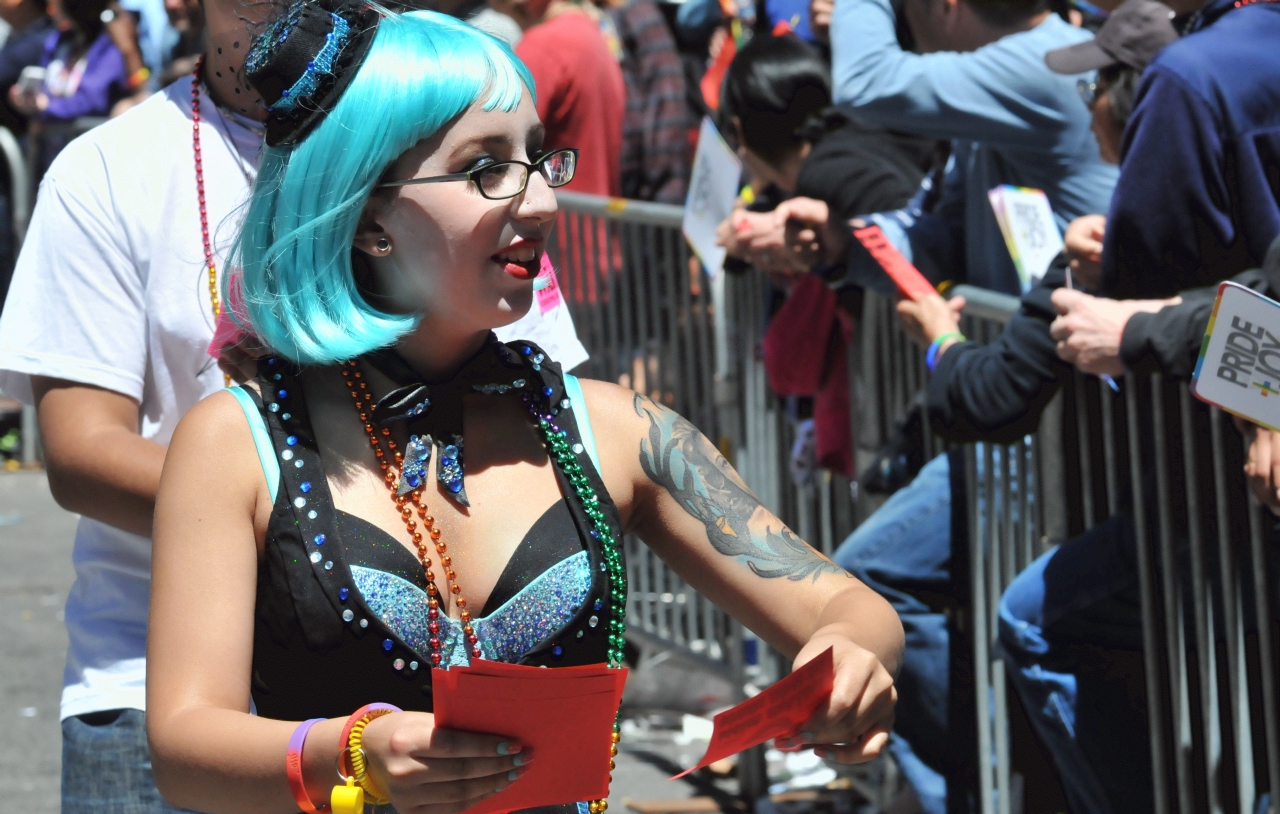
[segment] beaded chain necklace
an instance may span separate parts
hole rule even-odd
[[[423,500],[427,478],[415,477],[407,491],[399,483],[405,469],[404,455],[385,427],[378,431],[370,420],[374,402],[369,387],[356,360],[344,364],[341,372],[383,475],[384,481],[414,543],[427,581],[430,659],[433,666],[439,666],[443,660],[438,589],[426,537],[430,537],[443,567],[448,589],[454,598],[473,658],[482,658],[482,652],[447,548]],[[599,504],[599,498],[578,461],[567,432],[555,424],[551,413],[540,413],[534,383],[530,380],[524,389],[522,400],[543,437],[550,458],[568,480],[593,526],[589,533],[602,543],[604,564],[610,578],[610,614],[606,660],[609,668],[621,668],[623,661],[627,585],[620,544]],[[620,736],[620,713],[615,718],[610,746],[610,772],[614,771]],[[589,814],[603,814],[608,808],[607,798],[588,802]],[[415,511],[428,533],[424,536],[413,517]],[[545,387],[542,394],[549,396],[553,389]]]
[[[218,290],[218,277],[211,244],[206,205],[200,132],[201,119],[199,95],[200,76],[204,61],[204,54],[198,58],[191,80],[192,136],[196,183],[204,253],[208,275],[208,286],[211,299],[213,316],[215,321],[221,316],[221,305]]]
[[[202,54],[197,60],[191,80],[192,138],[197,194],[203,247],[208,276],[208,285],[215,328],[222,312],[218,288],[218,276],[214,260],[209,230],[204,182],[200,131],[201,117],[199,95],[200,77],[205,58]],[[224,371],[224,385],[230,387],[232,383],[232,376]]]

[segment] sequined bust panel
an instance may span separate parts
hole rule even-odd
[[[549,568],[488,617],[474,619],[472,623],[485,659],[516,663],[530,650],[569,623],[587,600],[592,582],[588,552],[583,551]],[[400,577],[375,569],[352,565],[351,573],[357,587],[372,611],[409,646],[420,652],[427,652],[430,634],[427,628],[427,594],[416,585]],[[440,619],[445,666],[470,665],[471,657],[459,623],[443,615]]]

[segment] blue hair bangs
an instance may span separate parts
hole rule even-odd
[[[272,350],[301,364],[332,364],[391,344],[417,326],[419,316],[385,313],[371,306],[358,291],[352,269],[352,245],[362,210],[381,175],[402,154],[478,102],[484,110],[514,111],[526,90],[534,97],[533,77],[506,44],[454,18],[432,12],[393,13],[382,20],[365,60],[332,111],[299,145],[266,149],[234,255],[242,270],[240,282],[250,327]]]

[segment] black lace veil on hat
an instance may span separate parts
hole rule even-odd
[[[255,38],[248,52],[245,65],[245,77],[261,96],[268,111],[266,122],[266,144],[271,147],[296,144],[312,130],[334,106],[360,66],[374,38],[380,19],[388,11],[363,0],[294,0],[284,13]]]

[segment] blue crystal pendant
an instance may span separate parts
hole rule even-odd
[[[397,489],[397,495],[402,496],[410,493],[420,487],[426,480],[426,468],[430,461],[432,440],[430,435],[421,436],[413,435],[409,440],[404,452],[402,468]]]
[[[462,460],[463,450],[463,439],[461,435],[452,434],[450,443],[445,443],[443,439],[436,442],[440,449],[440,456],[437,463],[437,479],[445,488],[445,493],[462,505],[470,506],[466,497],[463,480],[464,476]]]

